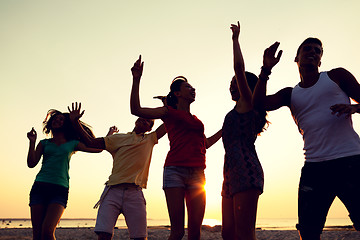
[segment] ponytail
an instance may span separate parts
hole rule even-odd
[[[182,76],[177,76],[179,77],[174,78],[170,87],[170,91],[166,98],[167,105],[173,107],[171,108],[177,109],[177,106],[178,100],[174,93],[174,92],[179,91],[180,91],[181,84],[184,82],[187,82],[187,80],[186,78]]]

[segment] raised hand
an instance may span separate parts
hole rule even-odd
[[[278,48],[280,43],[278,42],[276,42],[273,44],[268,48],[264,51],[263,60],[263,67],[270,70],[278,63],[280,59],[282,54],[282,50],[279,51],[276,57],[275,58],[275,54]]]
[[[133,77],[134,80],[138,80],[139,81],[142,75],[143,70],[144,62],[141,62],[141,55],[140,55],[137,61],[136,61],[131,69],[131,70]]]
[[[37,134],[34,128],[32,128],[30,132],[27,133],[27,137],[30,141],[35,142],[37,137]]]
[[[230,27],[232,31],[233,34],[232,37],[233,40],[238,39],[240,32],[240,25],[238,20],[237,25],[233,24],[231,24],[231,27]]]
[[[81,103],[78,104],[77,102],[73,103],[72,104],[72,108],[70,109],[69,105],[68,108],[70,119],[72,121],[76,121],[80,119],[83,115],[84,113],[84,109],[81,113]]]
[[[111,126],[113,127],[110,127],[108,132],[106,136],[109,136],[115,134],[113,133],[118,133],[119,131],[117,127],[115,126]]]

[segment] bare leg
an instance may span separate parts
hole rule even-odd
[[[235,231],[235,222],[233,198],[224,198],[223,196],[222,201],[222,236],[224,240],[231,240],[235,239],[236,234]]]
[[[31,219],[33,231],[33,240],[41,240],[41,235],[43,222],[45,217],[46,210],[46,206],[44,205],[38,204],[30,207],[31,215]]]
[[[54,203],[55,204],[49,204],[47,208],[45,217],[43,222],[42,229],[42,240],[55,240],[55,230],[58,223],[65,209],[62,205]]]
[[[184,218],[185,212],[184,208],[185,208],[184,204],[185,190],[182,188],[164,188],[167,203],[168,211],[170,219],[171,227],[171,233],[169,239],[170,240],[181,240],[184,235]]]
[[[233,196],[233,204],[235,220],[236,239],[241,240],[256,240],[255,231],[256,220],[257,208],[258,199],[261,191],[253,189],[255,190],[250,190],[243,192],[238,193]]]
[[[205,190],[203,188],[200,188],[196,189],[190,189],[186,190],[186,194],[185,196],[188,215],[188,239],[191,240],[198,240],[200,239],[201,231],[201,227],[205,212],[206,198]]]

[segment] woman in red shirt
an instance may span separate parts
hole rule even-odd
[[[205,210],[205,205],[206,199],[204,187],[205,181],[204,171],[205,167],[205,154],[206,150],[220,139],[222,131],[220,130],[211,137],[207,139],[204,134],[204,126],[198,118],[190,113],[190,104],[195,101],[195,89],[188,83],[186,78],[181,76],[174,79],[170,87],[170,92],[166,98],[166,106],[155,108],[145,108],[141,107],[139,97],[139,86],[143,68],[143,63],[140,56],[132,68],[133,82],[131,97],[131,113],[140,117],[156,119],[162,119],[165,125],[170,143],[170,148],[165,161],[163,187],[165,193],[171,225],[171,233],[169,239],[182,239],[184,232],[184,223],[185,213],[184,198],[186,203],[188,215],[188,239],[200,239],[200,231]]]

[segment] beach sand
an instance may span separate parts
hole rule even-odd
[[[92,228],[58,228],[56,231],[56,236],[57,240],[96,240],[97,238]],[[256,230],[257,240],[295,240],[300,239],[296,230]],[[357,232],[352,229],[333,229],[331,230],[324,230],[322,236],[322,240],[360,240],[360,232]],[[8,228],[6,229],[0,229],[0,240],[32,240],[32,228]],[[148,240],[166,240],[170,232],[168,227],[148,227]],[[201,239],[208,240],[214,240],[221,239],[221,226],[217,226],[213,227],[203,226]],[[114,240],[125,239],[129,239],[127,229],[115,229]],[[184,240],[187,239],[187,235],[185,235]]]

